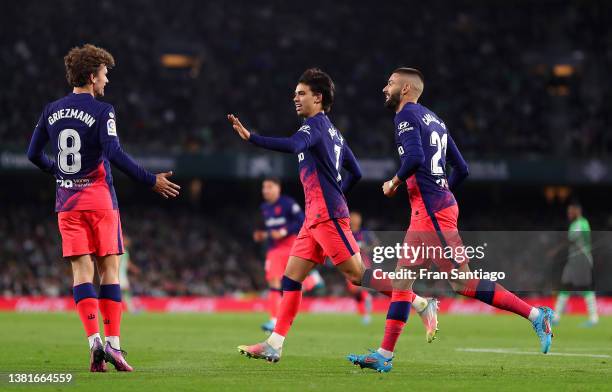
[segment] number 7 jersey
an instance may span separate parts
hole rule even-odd
[[[34,131],[29,153],[41,154],[45,144],[50,143],[55,161],[50,171],[56,176],[56,211],[91,210],[117,210],[118,206],[112,178],[108,155],[120,157],[116,161],[124,164],[133,170],[134,175],[149,185],[154,184],[155,177],[138,166],[121,151],[117,135],[115,113],[112,105],[98,101],[90,94],[72,94],[51,103],[46,106]]]
[[[298,153],[299,172],[305,195],[306,226],[309,227],[327,220],[350,217],[345,197],[341,188],[342,179],[340,171],[348,157],[353,157],[352,152],[348,153],[349,149],[347,143],[325,114],[322,112],[306,120],[298,132],[303,132],[310,136],[310,147]]]
[[[430,110],[419,104],[407,103],[395,117],[395,139],[398,152],[402,163],[412,155],[424,156],[424,160],[413,175],[406,180],[413,218],[418,219],[427,217],[445,208],[457,204],[453,194],[449,189],[446,166],[447,157],[451,165],[459,159],[463,161],[455,144],[450,136],[444,123]]]

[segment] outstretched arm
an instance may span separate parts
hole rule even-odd
[[[255,134],[249,131],[243,126],[238,118],[230,113],[227,117],[234,129],[242,139],[250,142],[256,146],[275,151],[290,153],[296,153],[304,150],[315,144],[318,140],[317,134],[308,126],[302,126],[295,134],[290,137],[267,137]]]
[[[122,149],[117,139],[113,142],[109,141],[103,144],[104,153],[109,161],[132,179],[148,186],[165,198],[175,197],[179,195],[180,186],[168,180],[168,177],[173,175],[172,171],[163,173],[153,174],[142,167],[137,163],[126,153]]]
[[[137,163],[126,153],[122,149],[117,138],[106,141],[103,145],[104,154],[109,161],[132,179],[145,185],[152,187],[155,185],[156,179],[155,175],[145,169]]]
[[[160,173],[155,175],[145,169],[137,163],[121,148],[117,134],[114,110],[110,106],[108,109],[108,120],[105,128],[102,124],[99,129],[99,140],[106,158],[120,170],[134,180],[150,187],[164,198],[175,197],[179,194],[180,186],[171,182],[167,178],[173,174],[172,172]]]

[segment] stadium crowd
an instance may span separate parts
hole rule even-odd
[[[390,71],[400,64],[420,67],[427,77],[423,102],[437,112],[446,122],[466,156],[546,155],[605,156],[612,152],[611,116],[607,107],[612,89],[602,81],[612,65],[612,34],[609,9],[603,1],[554,1],[499,4],[473,1],[383,2],[361,6],[355,2],[312,2],[306,14],[299,3],[272,1],[263,3],[240,0],[229,2],[100,1],[95,18],[82,18],[91,11],[88,3],[65,0],[45,2],[25,0],[16,7],[2,7],[0,26],[19,26],[15,29],[2,29],[0,55],[3,71],[0,75],[0,106],[4,107],[0,130],[2,146],[25,147],[44,103],[63,96],[68,90],[64,77],[62,57],[70,47],[90,42],[109,49],[116,56],[117,68],[112,71],[106,99],[117,108],[121,138],[131,152],[136,149],[166,152],[207,152],[248,148],[239,143],[225,122],[225,113],[235,112],[249,125],[268,134],[288,134],[298,127],[290,99],[294,84],[303,69],[316,64],[330,73],[336,81],[337,97],[332,114],[333,121],[347,137],[358,156],[382,156],[393,153],[391,117],[382,106],[382,88]],[[193,60],[187,70],[163,68],[159,59],[164,53],[188,55]],[[571,66],[555,74],[555,64]]]
[[[612,36],[610,8],[602,1],[521,1],[506,5],[472,1],[382,2],[360,6],[356,1],[312,2],[307,14],[301,4],[281,1],[182,2],[100,0],[94,17],[83,18],[91,12],[89,3],[66,0],[43,2],[24,0],[17,7],[0,4],[0,71],[2,119],[0,123],[0,150],[13,147],[24,152],[44,103],[65,95],[69,90],[64,79],[63,56],[73,46],[89,42],[110,49],[117,61],[104,99],[116,106],[121,141],[129,152],[202,153],[247,149],[226,124],[225,113],[234,112],[248,125],[267,134],[288,135],[298,127],[291,100],[295,82],[304,68],[317,65],[333,75],[338,93],[331,116],[358,157],[395,155],[390,114],[383,107],[382,89],[389,73],[398,65],[418,66],[426,75],[426,91],[421,101],[442,116],[466,158],[542,156],[609,157],[612,152],[611,113],[607,108],[612,92],[606,73],[612,67]],[[251,222],[244,219],[245,210],[240,206],[222,217],[181,208],[173,210],[130,207],[121,210],[125,233],[132,238],[132,259],[144,272],[132,281],[134,293],[150,295],[219,295],[251,292],[264,289],[262,253],[250,240]],[[55,214],[37,204],[21,204],[15,208],[4,204],[0,222],[0,295],[70,295],[71,280],[69,264],[61,261],[61,249]],[[524,209],[528,202],[493,205],[483,212],[480,194],[461,203],[462,212],[461,225],[463,229],[565,229],[564,210]],[[377,208],[370,213],[363,204],[367,226],[374,230],[404,230],[407,221],[394,210]],[[187,69],[166,68],[160,60],[164,54],[182,54],[191,60]],[[599,228],[612,228],[608,212],[592,215]],[[329,273],[330,291],[342,291],[343,279]],[[369,200],[356,198],[358,207]]]
[[[132,288],[135,293],[157,296],[168,295],[220,295],[252,291],[263,286],[263,265],[249,240],[231,235],[217,222],[188,211],[154,210],[144,214],[135,209],[122,212],[124,233],[130,237],[132,243],[130,257],[143,272],[131,280]],[[69,295],[72,284],[70,265],[61,258],[61,242],[55,216],[44,209],[29,206],[11,209],[0,218],[0,295]]]
[[[263,266],[264,252],[252,242],[251,231],[256,223],[247,217],[255,217],[256,212],[238,207],[215,214],[185,207],[175,208],[155,208],[130,205],[121,210],[124,233],[131,238],[130,257],[142,272],[130,278],[131,290],[137,295],[166,296],[191,295],[249,295],[266,289]],[[50,296],[71,295],[72,280],[69,263],[62,259],[60,238],[55,215],[45,207],[25,204],[6,209],[0,218],[0,295],[45,295]],[[500,236],[495,230],[534,230],[537,226],[530,224],[543,216],[534,215],[532,210],[510,210],[500,213],[466,213],[460,226],[468,230],[494,230],[489,238],[496,238],[496,255],[508,255],[507,259],[493,260],[493,265],[475,264],[475,268],[498,269],[513,277],[511,289],[522,289],[530,293],[550,290],[550,274],[553,269],[552,261],[540,257],[544,248],[532,252],[524,241],[520,247],[510,235],[507,240],[499,240]],[[365,211],[365,225],[372,230],[401,233],[406,224],[391,224],[392,216],[376,215]],[[326,289],[319,294],[345,295],[345,283],[340,274],[330,265],[320,270],[326,281]],[[444,281],[419,287],[422,292],[439,294],[449,291]],[[609,229],[612,225],[612,216],[606,226],[604,214],[592,220],[595,229]],[[547,230],[565,230],[565,222],[562,215],[548,225]],[[523,268],[529,268],[533,273],[525,274]],[[527,238],[523,234],[515,238]],[[565,232],[559,231],[561,239]]]

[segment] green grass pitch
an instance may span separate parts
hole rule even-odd
[[[578,327],[583,318],[565,317],[556,329],[551,352],[558,355],[536,355],[539,343],[528,321],[509,315],[479,316],[441,315],[439,339],[431,344],[426,344],[420,319],[413,312],[397,348],[392,373],[380,374],[352,366],[344,357],[348,353],[378,347],[384,324],[384,315],[377,315],[370,326],[362,326],[357,315],[299,315],[286,341],[282,360],[276,365],[238,355],[236,345],[260,342],[265,336],[258,328],[265,314],[147,314],[125,315],[122,325],[122,345],[129,353],[128,360],[135,369],[134,373],[118,373],[92,374],[88,372],[88,354],[87,343],[76,314],[0,313],[0,372],[2,376],[0,390],[87,391],[322,391],[489,390],[579,391],[612,390],[612,318],[604,318],[596,328],[586,329]],[[7,374],[11,372],[52,373],[73,373],[75,382],[61,386],[8,385]],[[463,349],[498,350],[502,352],[467,352]]]

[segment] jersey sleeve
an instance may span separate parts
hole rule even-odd
[[[452,191],[456,189],[463,181],[469,174],[468,166],[461,154],[453,139],[449,133],[448,135],[448,140],[446,156],[447,161],[450,165],[452,169],[451,175],[450,175],[448,180],[449,188]]]
[[[151,187],[155,185],[156,179],[155,175],[151,173],[136,163],[128,154],[124,152],[120,145],[117,133],[116,118],[114,109],[110,104],[102,113],[100,117],[99,134],[99,139],[105,156],[109,161],[132,179]]]
[[[49,135],[46,126],[46,118],[45,114],[46,108],[43,111],[35,128],[28,148],[27,155],[29,160],[43,171],[53,175],[57,174],[57,170],[56,163],[47,156],[44,152],[44,148],[49,140]]]
[[[249,140],[251,143],[259,147],[275,151],[291,153],[296,153],[310,148],[319,142],[321,133],[314,119],[309,118],[305,122],[298,130],[295,134],[290,137],[267,137],[251,133]]]
[[[342,167],[347,171],[343,177],[342,186],[342,192],[346,194],[362,177],[362,172],[359,164],[351,149],[346,142],[343,145],[343,158]]]
[[[396,134],[400,144],[399,152],[402,163],[400,168],[396,174],[401,181],[404,181],[415,173],[420,166],[424,163],[424,152],[422,146],[419,123],[411,113],[402,111],[395,118]]]

